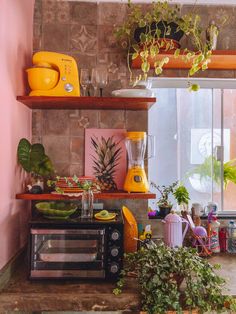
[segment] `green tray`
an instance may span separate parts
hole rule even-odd
[[[76,204],[60,202],[40,202],[35,205],[37,210],[45,216],[50,217],[56,218],[60,217],[63,218],[67,218],[71,215],[77,210],[77,206]]]

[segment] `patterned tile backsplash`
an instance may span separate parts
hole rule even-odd
[[[113,32],[116,26],[121,24],[127,13],[127,6],[123,3],[104,3],[48,0],[35,0],[34,35],[33,43],[35,52],[43,50],[54,51],[71,55],[76,59],[79,68],[91,68],[103,65],[107,66],[109,77],[109,83],[104,92],[105,96],[115,89],[129,87],[129,74],[126,63],[126,52],[118,45]],[[43,143],[48,154],[52,159],[59,175],[83,175],[84,167],[84,128],[124,128],[135,131],[147,131],[147,112],[140,111],[118,111],[74,110],[46,111],[34,110],[32,114],[32,141]],[[236,23],[236,7],[210,6],[196,6],[195,10],[202,16],[206,26],[211,19],[220,19],[222,15],[228,15],[228,21],[218,39],[218,49],[236,49],[235,31]],[[134,210],[139,221],[145,222],[146,216],[147,201],[123,201],[130,207]],[[200,76],[219,77],[235,77],[235,71],[207,71]],[[164,72],[163,76],[186,76],[186,70],[169,70]],[[120,201],[107,203],[107,207],[121,206]],[[192,6],[183,6],[181,10],[186,11],[192,10]],[[187,43],[184,38],[182,44]],[[148,8],[147,4],[143,7]]]

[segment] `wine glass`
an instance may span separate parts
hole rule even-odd
[[[94,93],[93,93],[95,97],[97,94],[98,82],[97,78],[98,80],[97,75],[97,69],[95,68],[93,68],[91,72],[91,84],[93,88]]]
[[[104,96],[103,95],[103,88],[107,85],[108,81],[108,76],[107,69],[105,68],[97,68],[96,71],[97,82],[100,93],[100,97]]]
[[[83,90],[83,96],[86,96],[86,92],[87,88],[90,83],[89,69],[81,69],[80,78],[80,83]]]

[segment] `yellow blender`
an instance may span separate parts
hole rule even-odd
[[[146,132],[127,132],[126,139],[126,145],[128,156],[128,170],[125,181],[124,186],[124,190],[128,192],[148,192],[149,186],[144,168],[144,159],[146,147],[147,137]],[[153,139],[152,144],[152,155],[154,155],[154,136],[149,136]]]

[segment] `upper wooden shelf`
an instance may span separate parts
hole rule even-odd
[[[156,102],[156,98],[133,98],[103,97],[74,97],[42,96],[17,96],[17,100],[32,109],[84,109],[91,110],[95,109],[110,110],[148,110]]]
[[[152,193],[129,193],[122,191],[119,191],[115,192],[110,192],[94,193],[94,199],[154,199],[156,198],[156,194]],[[37,194],[23,193],[21,194],[16,194],[16,199],[27,200],[34,200],[38,201],[45,200],[75,200],[80,200],[82,196],[75,196],[71,197],[66,195],[50,194],[51,193],[45,194]]]
[[[210,69],[219,70],[235,70],[236,68],[236,50],[214,50],[212,55],[211,57],[211,61],[208,65],[209,70]],[[150,62],[152,69],[154,66],[154,62],[160,60],[164,57],[169,57],[169,62],[163,66],[165,67],[163,68],[170,69],[188,69],[190,68],[192,63],[191,61],[187,62],[184,61],[181,56],[183,55],[183,50],[177,58],[175,58],[173,52],[169,51],[170,52],[165,52],[161,53],[155,58],[149,58],[149,62]],[[140,56],[138,57],[132,61],[132,68],[137,69],[141,68],[141,60]]]

